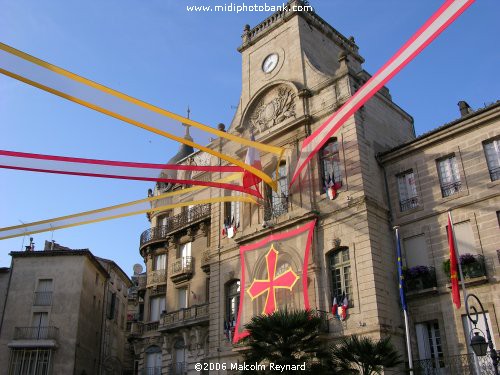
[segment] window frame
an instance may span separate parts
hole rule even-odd
[[[496,136],[498,137],[491,138],[482,142],[484,155],[485,155],[486,162],[491,182],[494,182],[500,180],[500,137]],[[496,151],[496,155],[497,159],[495,162],[497,166],[492,166],[492,160],[490,160],[489,155],[490,155],[487,151],[487,145],[493,144]]]
[[[419,207],[419,197],[415,175],[413,168],[411,168],[397,174],[396,175],[396,180],[398,193],[399,203],[400,212],[405,212]],[[409,191],[412,187],[412,185],[407,182],[408,181],[407,176],[411,174],[413,181],[413,191]],[[405,197],[403,197],[401,186],[405,186]],[[404,181],[402,185],[402,180]],[[415,195],[410,195],[413,193]]]
[[[442,198],[446,198],[459,193],[462,191],[462,179],[456,153],[452,153],[442,157],[436,160],[436,164],[439,182]],[[441,165],[441,164],[441,163],[448,162],[451,173],[451,181],[447,181],[447,176],[443,175]]]
[[[325,160],[331,157],[333,179],[332,183],[338,183],[342,186],[343,177],[342,164],[340,152],[341,144],[337,137],[331,137],[321,148],[318,154],[319,170],[319,181],[321,194],[326,194],[325,187],[326,183],[325,166]],[[325,156],[323,154],[324,150],[331,144],[336,144],[336,150],[331,155]],[[338,162],[336,162],[333,160],[335,153],[338,158]],[[339,174],[335,173],[335,168],[336,169],[337,169]],[[338,163],[336,168],[335,167],[335,163]]]
[[[329,283],[331,298],[342,296],[343,293],[337,294],[337,291],[345,292],[348,300],[349,308],[354,306],[353,300],[354,296],[353,291],[351,258],[348,246],[342,246],[331,250],[326,255],[327,264],[329,275]],[[336,287],[336,280],[334,271],[338,269],[340,270],[340,281],[341,285],[340,288]],[[337,254],[341,254],[342,261],[334,265],[333,261]],[[347,277],[348,282],[346,287],[346,268],[348,268]],[[347,260],[344,259],[343,251],[345,251],[347,255]],[[343,303],[337,299],[337,304]]]

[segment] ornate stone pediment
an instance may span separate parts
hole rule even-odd
[[[258,134],[283,122],[289,118],[296,118],[296,95],[293,89],[288,86],[283,84],[267,92],[254,104],[250,108],[244,119],[243,123],[237,130],[241,133],[248,131],[253,130],[254,134]]]

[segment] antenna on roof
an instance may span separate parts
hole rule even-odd
[[[190,119],[190,115],[191,111],[188,103],[187,112],[187,118]]]

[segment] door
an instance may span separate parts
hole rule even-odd
[[[437,321],[430,321],[428,322],[420,323],[415,326],[417,337],[418,352],[420,361],[418,362],[423,374],[429,375],[440,374],[444,374],[441,370],[444,366],[442,347],[439,325]]]
[[[39,312],[33,314],[33,318],[32,323],[31,332],[29,332],[29,338],[36,339],[48,339],[48,312]]]

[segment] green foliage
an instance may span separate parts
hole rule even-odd
[[[351,374],[366,375],[381,374],[384,368],[389,368],[394,367],[402,363],[401,358],[390,342],[390,337],[376,341],[368,337],[357,337],[356,335],[342,338],[340,342],[333,346],[331,350],[334,370],[341,374]]]
[[[264,364],[273,363],[277,365],[302,365],[306,362],[306,371],[283,371],[282,374],[313,374],[317,375],[326,374],[335,374],[331,369],[330,353],[324,347],[319,337],[322,320],[309,311],[294,311],[280,310],[268,315],[255,316],[245,327],[249,331],[249,336],[245,338],[242,344],[250,348],[244,353],[245,363],[255,363]],[[265,374],[270,373],[266,365],[266,371],[243,372],[247,375],[252,374]]]

